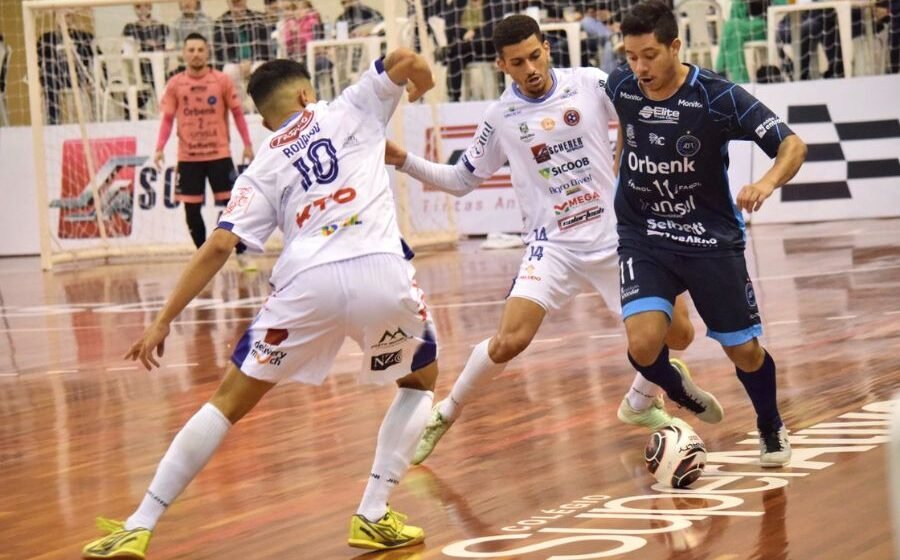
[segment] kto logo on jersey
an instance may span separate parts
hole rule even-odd
[[[559,205],[554,205],[554,210],[557,215],[565,214],[567,213],[576,207],[591,202],[600,200],[600,196],[599,193],[593,192],[587,192],[587,193],[570,198]]]
[[[650,160],[648,156],[644,156],[640,159],[635,152],[629,152],[627,158],[628,168],[633,171],[650,174],[660,174],[665,175],[679,173],[695,172],[695,161],[684,157],[681,161],[675,160],[664,162],[655,162]]]
[[[679,106],[693,108],[702,109],[704,105],[698,101],[689,101],[682,99],[678,99],[677,103]]]
[[[546,180],[571,171],[578,172],[583,172],[590,169],[590,161],[588,157],[583,157],[578,160],[567,162],[557,166],[543,168],[539,170],[540,175]]]
[[[770,129],[774,127],[778,124],[782,122],[780,118],[776,117],[769,117],[754,130],[759,138],[763,138]]]
[[[89,146],[95,163],[99,168],[94,175],[100,200],[95,202],[91,181],[91,174],[85,155],[85,148],[81,140],[67,140],[63,142],[61,170],[61,198],[50,201],[50,208],[60,208],[57,233],[60,238],[77,239],[100,237],[99,221],[97,217],[97,208],[102,209],[105,234],[109,237],[126,237],[131,235],[134,209],[134,198],[135,168],[147,161],[148,157],[136,155],[136,137],[131,137],[91,139]]]
[[[273,138],[270,142],[270,147],[275,149],[294,142],[300,139],[301,134],[310,124],[313,120],[314,116],[313,112],[304,110],[297,122],[285,132]]]
[[[657,107],[645,106],[638,113],[642,122],[653,124],[677,124],[680,114],[680,112],[676,110],[672,110],[665,107],[655,106]]]
[[[576,137],[576,138],[548,146],[549,145],[543,143],[531,147],[532,154],[537,163],[542,163],[550,160],[552,155],[558,153],[570,153],[582,149],[584,145],[582,137]]]
[[[251,356],[255,358],[258,364],[265,365],[280,366],[287,353],[276,348],[289,337],[289,331],[285,329],[268,329],[263,340],[256,340],[251,351]]]
[[[296,220],[297,226],[302,229],[304,225],[310,218],[314,209],[321,212],[326,210],[326,207],[330,204],[344,204],[350,202],[356,198],[356,191],[351,187],[344,187],[335,191],[327,196],[319,198],[311,203],[307,204],[301,212],[297,213]]]
[[[601,217],[604,212],[604,208],[597,206],[585,210],[576,214],[558,220],[558,226],[560,231],[564,231],[584,224]]]

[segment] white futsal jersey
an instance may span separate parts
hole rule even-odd
[[[267,239],[277,226],[284,234],[284,247],[274,267],[271,281],[277,291],[303,270],[327,263],[375,253],[404,254],[400,232],[396,222],[394,201],[384,160],[386,126],[405,89],[393,83],[378,59],[361,77],[357,83],[348,87],[332,102],[321,101],[310,105],[286,122],[264,142],[248,169],[238,177],[229,204],[219,221],[219,226],[239,236],[250,250],[261,252]]]
[[[547,242],[578,252],[614,252],[617,244],[616,223],[613,207],[614,181],[612,170],[613,153],[610,146],[609,127],[616,113],[604,90],[607,74],[595,68],[551,69],[553,84],[549,92],[537,99],[526,97],[514,83],[488,109],[471,145],[460,162],[480,179],[487,179],[508,161],[514,189],[522,211],[524,225],[523,239],[526,243]]]

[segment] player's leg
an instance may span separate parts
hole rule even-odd
[[[184,204],[186,221],[192,240],[198,249],[206,240],[206,230],[201,211],[203,206],[206,177],[206,162],[178,162],[175,195],[175,200]]]
[[[217,449],[232,426],[254,407],[257,403],[275,384],[246,376],[233,364],[229,364],[225,377],[211,399],[193,415],[176,435],[159,464],[155,474],[138,508],[122,523],[110,520],[98,520],[98,525],[111,534],[86,545],[83,550],[83,558],[144,558],[151,534],[161,516],[206,464]]]
[[[349,333],[366,351],[363,378],[376,383],[396,377],[398,390],[381,424],[371,473],[357,512],[351,519],[348,544],[355,547],[373,549],[387,549],[416,544],[424,539],[424,530],[405,523],[405,517],[388,507],[389,497],[409,468],[411,456],[428,420],[438,371],[436,338],[433,325],[424,300],[424,295],[415,283],[413,266],[398,256],[381,254],[354,260],[345,280],[353,286],[361,276],[367,279],[365,287],[354,288],[356,293],[351,304]]]
[[[644,379],[661,387],[673,402],[690,411],[704,422],[715,423],[720,422],[724,414],[720,405],[714,396],[694,384],[686,368],[677,367],[681,364],[671,362],[666,342],[675,313],[675,298],[684,288],[681,280],[672,272],[673,256],[657,251],[620,247],[619,253],[622,311],[628,343],[628,360]]]
[[[228,205],[233,187],[237,177],[237,172],[231,158],[225,158],[210,162],[207,171],[208,180],[214,195],[214,200],[217,207],[224,208]],[[245,257],[246,246],[242,243],[238,243],[234,249],[241,269],[248,272],[259,270],[255,262]]]
[[[682,421],[669,415],[665,409],[661,388],[638,372],[618,408],[617,416],[623,423],[640,426],[655,431],[665,426]],[[620,292],[620,282],[625,270],[620,267],[617,255],[613,253],[599,260],[585,263],[583,268],[587,273],[589,281],[601,295],[611,310],[621,315]],[[677,296],[674,307],[672,321],[667,334],[666,344],[680,351],[689,345],[693,336],[693,329],[688,316],[686,304],[682,296]]]
[[[720,343],[728,356],[734,364],[738,378],[744,386],[757,414],[757,425],[760,435],[761,466],[772,467],[783,466],[789,462],[791,452],[785,428],[778,410],[776,384],[776,366],[774,360],[758,342],[758,338],[762,333],[759,310],[743,256],[713,260],[693,259],[697,262],[690,267],[692,279],[688,285],[699,313],[708,327],[707,335]],[[718,278],[714,284],[704,280],[711,277]]]

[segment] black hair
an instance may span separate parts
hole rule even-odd
[[[516,44],[528,39],[532,36],[536,36],[539,41],[543,43],[543,35],[537,22],[532,18],[526,15],[513,15],[503,19],[494,27],[493,36],[492,38],[495,50],[498,56],[502,57],[502,51],[503,47]]]
[[[659,0],[647,0],[638,4],[627,13],[621,24],[621,31],[623,36],[645,35],[652,32],[658,42],[665,45],[670,45],[678,36],[678,27],[674,13],[669,6]]]
[[[199,33],[195,32],[191,32],[185,37],[184,41],[185,43],[190,40],[200,40],[204,42],[204,43],[208,43],[206,37]]]
[[[258,67],[251,75],[248,84],[247,89],[257,108],[265,104],[269,97],[283,85],[295,80],[301,80],[310,81],[310,76],[304,64],[286,59],[276,59],[265,63]]]

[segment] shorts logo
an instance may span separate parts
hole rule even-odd
[[[279,366],[286,356],[286,352],[275,349],[288,338],[289,334],[288,329],[268,329],[262,341],[256,340],[250,353],[256,360],[259,365],[266,365]]]
[[[566,124],[570,126],[576,126],[580,121],[580,113],[575,109],[569,109],[565,111],[563,119]]]
[[[530,264],[523,268],[519,275],[517,279],[522,280],[526,280],[541,281],[541,277],[534,274],[536,268]]]
[[[756,304],[755,292],[753,288],[752,284],[748,279],[745,288],[745,292],[748,305],[752,307],[756,307],[757,303]]]
[[[679,154],[684,157],[693,157],[698,153],[701,147],[701,144],[699,139],[689,134],[685,134],[678,138],[676,145],[676,149]]]
[[[402,343],[411,338],[402,328],[399,327],[394,331],[385,330],[378,343],[373,345],[372,348],[377,348],[394,346]]]
[[[402,363],[403,355],[402,349],[396,351],[382,354],[372,357],[370,367],[371,371],[383,371],[394,365]]]

